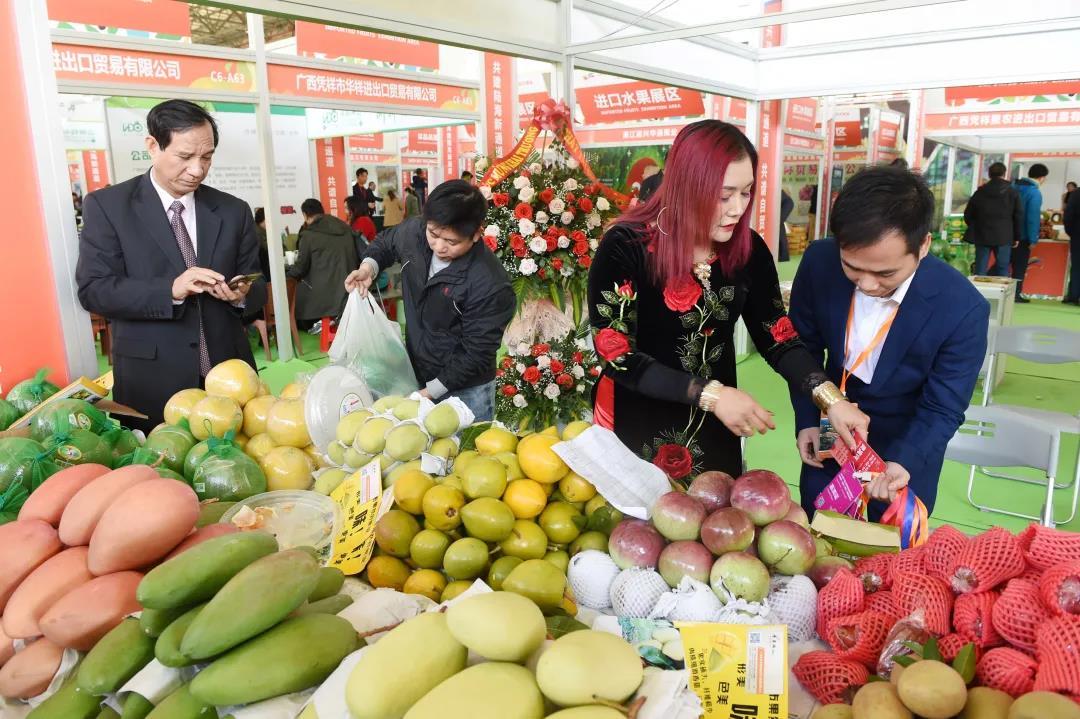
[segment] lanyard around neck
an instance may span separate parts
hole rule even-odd
[[[844,364],[840,388],[841,393],[846,395],[846,383],[851,374],[866,361],[873,351],[885,338],[898,313],[899,305],[896,306],[883,323],[872,339],[855,360],[849,370],[847,366],[849,353],[850,341],[854,323],[854,315],[856,299],[856,294],[853,292],[848,315],[845,335],[844,356]]]

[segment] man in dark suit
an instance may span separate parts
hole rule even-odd
[[[79,299],[85,308],[112,321],[114,363],[114,399],[149,416],[148,421],[131,420],[133,428],[148,430],[162,420],[164,404],[179,389],[200,386],[212,365],[238,357],[255,366],[241,318],[249,285],[241,276],[260,272],[258,247],[251,209],[240,199],[203,185],[219,137],[215,121],[204,109],[188,101],[170,100],[153,107],[147,117],[147,147],[153,160],[150,172],[85,196],[84,223],[76,272]]]
[[[869,484],[871,520],[878,518],[898,491],[908,484],[932,512],[946,446],[964,419],[986,352],[989,306],[967,278],[929,253],[934,200],[923,178],[901,167],[876,167],[860,172],[843,186],[833,208],[830,226],[834,236],[809,245],[792,287],[790,318],[807,348],[823,362],[827,374],[870,419],[868,443],[887,463],[886,473]],[[819,462],[814,454],[819,435],[819,409],[800,391],[792,391],[799,450],[804,463],[800,483],[802,507],[812,516],[814,500],[840,469],[834,461]]]

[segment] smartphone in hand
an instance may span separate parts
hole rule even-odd
[[[262,277],[262,273],[252,273],[244,275],[239,275],[231,279],[227,284],[230,289],[235,291],[242,284],[250,284]]]

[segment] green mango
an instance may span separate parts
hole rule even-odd
[[[70,677],[58,691],[27,714],[27,719],[94,719],[101,711],[101,699],[78,688],[76,681]]]
[[[193,696],[188,685],[183,685],[168,696],[147,715],[147,719],[218,719],[218,714],[214,707],[201,701]]]
[[[131,692],[125,698],[123,705],[123,710],[120,719],[145,719],[154,708],[153,704],[137,693]]]
[[[128,617],[103,637],[87,654],[79,668],[76,683],[80,689],[96,696],[115,692],[144,667],[154,658],[154,641],[143,632],[138,619]]]
[[[147,608],[143,609],[139,618],[140,627],[147,636],[155,639],[174,621],[189,610],[189,606],[160,610]]]
[[[315,602],[332,596],[338,593],[341,589],[344,583],[345,576],[340,569],[333,567],[323,567],[319,571],[318,583],[312,593],[307,599],[308,602]]]
[[[356,632],[347,620],[328,614],[312,614],[287,620],[220,657],[194,677],[190,686],[191,694],[197,699],[216,706],[248,704],[318,686],[333,672],[344,658],[358,648],[359,642]]]
[[[353,603],[353,599],[349,595],[343,594],[336,595],[305,604],[300,607],[294,612],[294,616],[302,616],[319,613],[336,615]]]
[[[197,615],[185,632],[180,647],[183,656],[199,661],[216,656],[258,635],[277,624],[305,602],[318,583],[319,565],[311,555],[301,549],[293,549],[262,557],[242,569],[225,584]],[[194,548],[192,552],[211,543],[207,542]]]
[[[159,662],[166,666],[176,668],[188,666],[194,663],[192,659],[184,655],[181,650],[181,644],[184,637],[197,616],[205,608],[206,604],[202,604],[189,610],[174,621],[163,631],[157,639],[155,646],[155,656]]]
[[[108,706],[102,706],[100,712],[95,719],[120,719],[120,715],[115,710]]]
[[[199,544],[152,569],[140,582],[137,591],[137,599],[145,608],[166,609],[187,606],[210,599],[236,575],[257,560],[278,551],[277,541],[272,535],[258,530],[219,536]]]
[[[198,528],[219,522],[222,516],[236,503],[227,501],[214,501],[201,504],[199,517],[195,526]]]

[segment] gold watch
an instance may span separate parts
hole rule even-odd
[[[835,384],[829,380],[816,386],[812,391],[812,398],[817,407],[822,411],[826,411],[838,402],[846,400],[846,398]]]

